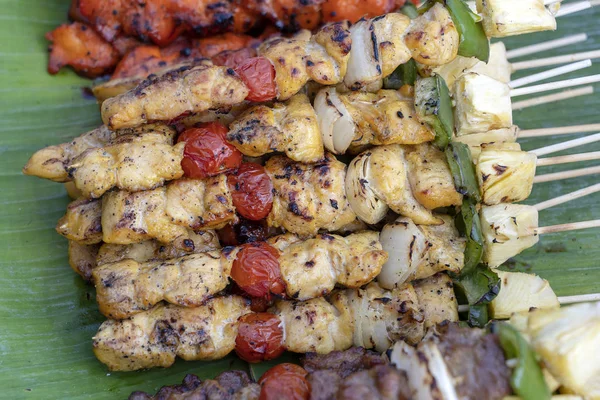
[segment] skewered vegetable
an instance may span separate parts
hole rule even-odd
[[[541,31],[556,29],[556,21],[553,15],[545,6],[544,0],[477,0],[477,11],[482,14],[483,26],[488,37],[503,37]]]
[[[490,304],[490,313],[492,318],[497,319],[508,319],[513,313],[526,312],[532,309],[547,309],[558,308],[560,305],[558,299],[547,280],[543,279],[538,276],[530,274],[515,272],[496,271],[502,283],[501,288],[498,294]]]
[[[444,150],[453,136],[454,117],[452,113],[452,102],[450,98],[448,87],[442,78],[438,75],[433,77],[417,80],[415,86],[415,105],[419,119],[427,123],[432,126],[436,134],[434,143],[441,149]]]
[[[501,281],[496,271],[490,269],[480,264],[474,269],[455,278],[454,283],[463,297],[467,300],[469,307],[468,321],[471,326],[480,327],[484,327],[489,320],[488,307],[489,303],[496,297],[500,290],[501,286]]]

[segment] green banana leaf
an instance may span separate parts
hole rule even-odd
[[[67,263],[67,242],[54,231],[55,223],[64,212],[68,199],[62,185],[21,175],[21,168],[33,152],[44,146],[63,142],[100,124],[97,104],[82,91],[91,83],[66,70],[53,77],[46,74],[47,47],[43,34],[65,21],[70,0],[0,0],[0,185],[0,389],[0,399],[124,399],[133,390],[156,391],[161,385],[179,383],[186,373],[193,373],[208,379],[227,369],[248,367],[233,356],[221,361],[208,363],[178,361],[173,368],[129,373],[110,373],[93,357],[90,340],[103,318],[96,309],[94,291],[72,272]],[[508,267],[536,272],[548,279],[559,296],[600,292],[600,251],[597,229],[542,236],[539,245],[517,257]],[[523,129],[599,122],[600,95],[594,95],[515,112],[515,120]],[[508,39],[506,43],[511,48],[567,34],[586,32],[591,36],[586,43],[541,54],[545,56],[600,48],[598,24],[600,8],[559,19],[560,31]],[[594,195],[541,212],[541,225],[547,225],[600,218],[600,210],[596,205],[600,195]],[[530,204],[587,186],[598,180],[595,176],[535,185]],[[524,149],[532,149],[561,140],[557,137],[522,141]],[[600,150],[599,144],[562,153]],[[543,173],[567,169],[574,166],[539,169]],[[600,73],[600,66],[587,69],[585,74]]]

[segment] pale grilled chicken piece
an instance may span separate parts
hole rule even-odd
[[[356,217],[349,204],[345,193],[344,184],[346,172],[346,166],[330,154],[326,154],[323,160],[314,164],[304,164],[295,162],[283,156],[276,156],[267,161],[265,168],[273,183],[273,207],[267,218],[269,226],[276,227],[282,227],[288,231],[305,236],[315,235],[319,230],[334,231],[352,222]]]
[[[436,148],[430,144],[422,144],[408,148],[406,156],[409,167],[409,180],[414,196],[419,203],[425,207],[432,210],[438,208],[453,206],[458,206],[462,204],[462,195],[457,192],[445,153]]]
[[[102,227],[101,223],[102,211],[102,199],[86,199],[82,198],[69,203],[66,213],[58,222],[56,226],[56,232],[70,240],[75,241],[81,244],[94,244],[102,242]]]
[[[268,311],[278,316],[281,320],[281,325],[285,333],[284,338],[284,344],[287,350],[298,353],[315,352],[321,354],[325,354],[335,350],[344,350],[352,347],[353,320],[347,297],[341,292],[335,292],[329,300],[321,297],[302,302],[281,300],[276,302]]]
[[[417,118],[413,100],[404,98],[398,91],[390,90],[381,90],[375,93],[359,92],[353,92],[346,94],[337,93],[336,88],[323,88],[318,94],[315,100],[315,109],[319,121],[324,144],[327,149],[336,154],[342,154],[349,150],[353,153],[368,145],[407,144],[417,144],[433,140],[436,136],[429,126],[420,122]]]
[[[458,304],[454,292],[452,279],[445,273],[439,273],[428,278],[412,282],[417,296],[420,311],[424,318],[424,325],[425,329],[439,324],[446,321],[451,322],[457,322],[459,318],[458,313]]]
[[[446,64],[452,61],[457,57],[460,40],[460,36],[448,10],[441,3],[437,3],[425,13],[412,21],[405,38],[405,41],[415,61],[430,66],[438,66]]]
[[[138,262],[132,259],[126,259],[118,262],[101,265],[93,269],[93,278],[96,288],[96,298],[101,313],[112,319],[123,319],[149,309],[162,300],[184,307],[198,307],[227,286],[231,269],[236,253],[226,252],[222,254],[218,249],[208,252],[189,255],[175,259],[143,262]]]
[[[105,100],[102,106],[102,119],[109,128],[114,129],[138,126],[153,121],[170,121],[181,115],[189,112],[194,113],[236,105],[244,100],[249,92],[245,85],[232,69],[219,66],[205,65],[195,67],[185,66],[167,73],[161,76],[152,76],[146,79],[135,88],[120,95]]]
[[[332,291],[336,284],[350,288],[358,288],[372,281],[379,273],[383,264],[387,259],[387,255],[382,249],[379,239],[379,232],[365,231],[342,237],[337,235],[323,234],[311,239],[296,242],[289,234],[285,235],[280,239],[276,237],[269,240],[272,245],[280,251],[279,263],[282,277],[286,284],[286,292],[289,297],[298,300],[305,300],[326,295]]]
[[[206,179],[182,179],[170,182],[167,186],[140,192],[115,191],[106,193],[103,198],[102,221],[103,241],[107,243],[124,244],[138,243],[150,239],[156,239],[165,244],[187,234],[187,227],[195,230],[206,229],[217,229],[237,220],[225,174]]]
[[[346,290],[345,293],[348,298],[354,321],[353,345],[384,352],[395,342],[402,340],[415,345],[424,337],[424,316],[419,310],[418,298],[414,288],[411,284],[406,284],[392,290],[385,290],[375,283],[371,283],[363,289]]]
[[[156,240],[152,240],[126,245],[103,243],[97,252],[96,261],[98,265],[117,262],[126,259],[131,259],[139,262],[143,262],[153,260],[167,260],[182,257],[186,255],[200,253],[220,249],[220,246],[217,233],[213,230],[195,232],[188,228],[186,234],[169,243],[162,243]]]
[[[173,144],[174,130],[163,126],[163,131],[130,135],[119,136],[107,145],[100,148],[88,149],[73,160],[68,167],[69,173],[72,177],[77,188],[82,192],[83,196],[97,198],[114,187],[124,190],[135,191],[147,190],[162,185],[166,181],[179,178],[184,175],[181,165],[185,143]]]
[[[245,299],[238,296],[225,296],[210,299],[202,306],[191,308],[160,304],[152,309],[138,314],[127,320],[107,320],[101,325],[93,339],[94,352],[97,358],[112,371],[130,371],[147,368],[172,366],[177,356],[187,360],[214,360],[224,357],[234,349],[238,326],[237,319],[251,311]]]
[[[230,125],[227,140],[239,149],[244,155],[258,157],[275,151],[283,153],[292,160],[306,163],[315,162],[323,158],[324,154],[323,145],[315,111],[311,105],[307,96],[303,94],[297,94],[284,103],[276,103],[271,107],[261,105],[250,108]]]
[[[96,260],[100,245],[100,243],[88,245],[82,244],[72,240],[69,240],[68,250],[69,266],[86,281],[91,281],[92,275],[92,271],[96,266]]]
[[[348,67],[343,86],[351,90],[357,90],[366,87],[371,84],[379,82],[385,77],[389,75],[400,65],[410,60],[411,53],[404,41],[404,35],[411,22],[408,17],[400,13],[391,13],[367,20],[360,20],[350,28],[352,48],[348,62]]]
[[[40,150],[33,154],[23,169],[23,174],[35,176],[59,182],[67,182],[71,180],[68,171],[68,166],[74,158],[90,148],[100,148],[107,144],[114,134],[105,125],[88,132],[83,134],[69,142],[47,147]]]
[[[301,31],[292,38],[276,37],[265,41],[257,50],[258,54],[269,59],[275,69],[276,74],[275,79],[278,91],[278,98],[285,101],[301,90],[310,79],[322,85],[333,85],[341,82],[346,74],[346,68],[351,47],[351,41],[346,22],[336,22],[320,28],[317,33],[311,36],[309,31]]]
[[[419,203],[413,194],[409,180],[409,169],[405,154],[405,149],[399,145],[377,146],[360,154],[349,165],[345,184],[347,193],[352,209],[361,219],[370,224],[374,224],[382,220],[390,209],[399,214],[409,217],[419,224],[438,224],[442,221],[433,215],[431,211]]]
[[[437,226],[416,225],[410,218],[402,217],[384,227],[381,233],[380,238],[383,248],[389,254],[389,259],[384,265],[378,279],[379,284],[385,288],[391,289],[414,279],[423,279],[431,276],[441,271],[451,271],[458,274],[464,265],[464,252],[466,244],[466,240],[460,236],[451,217],[440,215],[438,217],[443,223]]]

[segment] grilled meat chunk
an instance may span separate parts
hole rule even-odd
[[[170,121],[185,113],[195,113],[217,108],[232,106],[242,102],[248,94],[248,89],[232,69],[224,67],[208,65],[202,65],[195,67],[185,66],[162,75],[149,77],[134,89],[122,94],[106,100],[102,105],[102,119],[109,128],[114,129],[138,126],[153,121]]]
[[[286,291],[289,297],[299,300],[304,300],[325,295],[331,292],[337,284],[350,288],[358,288],[372,281],[378,274],[387,259],[387,254],[382,250],[378,232],[367,231],[352,234],[346,237],[327,234],[323,234],[311,239],[290,243],[289,238],[279,241],[277,237],[270,239],[270,243],[280,251],[279,263],[282,277],[286,284]]]
[[[160,130],[138,134],[119,136],[103,147],[88,149],[74,159],[68,166],[69,173],[72,177],[77,188],[82,192],[83,196],[97,198],[114,187],[132,192],[151,189],[163,184],[167,181],[179,178],[184,175],[181,165],[185,144],[182,142],[174,145],[174,130],[165,126],[159,126]]]
[[[202,381],[196,376],[190,374],[186,375],[181,385],[163,386],[154,396],[143,392],[136,391],[129,396],[128,400],[186,400],[199,399],[222,400],[258,400],[260,393],[260,385],[252,381],[245,371],[225,371],[213,379],[209,379]]]
[[[191,254],[201,253],[219,249],[220,247],[217,233],[211,230],[195,232],[188,229],[186,234],[169,243],[162,243],[156,240],[150,240],[139,243],[124,245],[105,243],[99,248],[96,260],[98,266],[109,263],[113,263],[128,259],[134,260],[141,263],[146,261],[157,260],[167,260],[182,257]]]
[[[101,223],[102,211],[102,200],[98,199],[86,199],[82,198],[69,203],[66,213],[58,222],[56,226],[56,231],[61,235],[68,239],[84,245],[96,244],[102,242],[102,227]]]
[[[46,147],[33,154],[23,169],[23,174],[35,176],[59,182],[66,182],[71,180],[68,173],[67,168],[73,159],[88,149],[96,148],[100,148],[106,145],[114,135],[106,126],[101,126],[74,139],[67,143]]]
[[[412,282],[417,296],[420,311],[424,317],[424,327],[427,328],[440,324],[445,321],[454,322],[458,322],[458,304],[455,297],[452,281],[448,275],[444,273],[439,273],[428,278]]]
[[[282,227],[288,231],[301,235],[308,236],[314,235],[321,229],[329,231],[334,231],[354,221],[355,215],[350,206],[345,193],[344,184],[346,169],[344,164],[336,160],[334,156],[327,154],[323,160],[314,164],[300,164],[281,156],[272,157],[266,164],[265,168],[273,183],[273,207],[267,218],[269,225],[275,227]]]
[[[91,282],[92,278],[92,270],[97,266],[96,259],[100,246],[100,244],[95,244],[87,245],[71,240],[69,240],[68,252],[69,264],[74,271],[78,274],[86,281]]]
[[[220,228],[236,219],[231,197],[225,174],[205,179],[182,179],[170,182],[167,186],[151,190],[132,193],[125,191],[108,192],[103,198],[102,221],[103,241],[107,243],[124,244],[138,243],[150,239],[156,239],[164,243],[169,243],[186,234],[189,227],[194,230]]]
[[[376,352],[365,349],[361,347],[353,347],[344,351],[334,351],[328,354],[308,353],[302,358],[301,363],[304,369],[310,373],[314,373],[318,371],[329,371],[333,372],[341,378],[345,378],[356,372],[371,368],[378,365],[384,365],[388,363],[385,357]]]
[[[302,162],[316,162],[324,157],[323,144],[315,112],[310,103],[307,96],[303,94],[297,94],[284,103],[276,103],[271,107],[261,105],[250,108],[230,125],[227,140],[237,147],[242,153],[248,156],[257,157],[276,151],[285,153],[286,156],[295,161]]]
[[[214,360],[224,357],[234,349],[237,332],[237,319],[251,311],[244,299],[238,296],[226,296],[211,299],[201,306],[194,308],[188,308],[171,305],[158,305],[152,309],[135,315],[128,320],[107,320],[101,325],[93,339],[94,352],[97,358],[112,371],[131,371],[146,368],[171,366],[177,356],[187,360]]]
[[[444,215],[438,215],[443,222],[441,225],[425,225],[419,226],[426,239],[426,249],[423,257],[416,270],[415,279],[421,279],[429,277],[440,271],[449,271],[455,273],[459,273],[464,266],[464,251],[466,243],[466,239],[461,237],[451,217]]]

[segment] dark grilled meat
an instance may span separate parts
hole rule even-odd
[[[334,351],[328,354],[307,353],[303,358],[301,362],[303,367],[310,373],[314,373],[320,371],[327,370],[334,373],[340,377],[345,378],[358,371],[371,368],[377,365],[383,365],[388,363],[385,357],[376,352],[365,349],[361,347],[353,347],[348,350],[342,351]]]
[[[189,374],[185,377],[181,385],[165,386],[160,389],[154,396],[143,392],[134,392],[129,396],[128,400],[194,400],[199,399],[222,400],[257,400],[260,393],[260,386],[252,381],[244,371],[226,371],[217,376],[214,380],[212,379],[201,381],[197,376]]]

